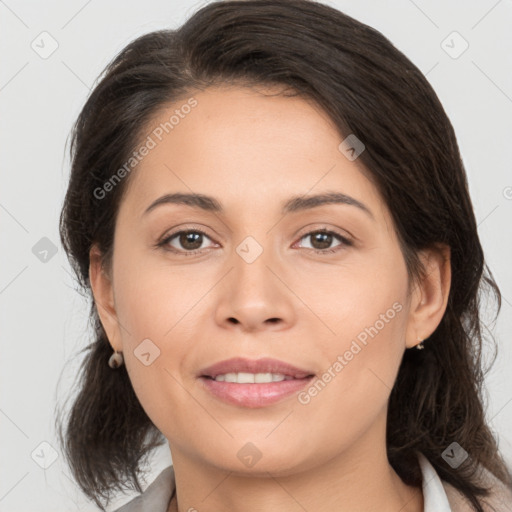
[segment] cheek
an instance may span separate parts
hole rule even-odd
[[[407,279],[399,272],[392,273],[384,270],[378,279],[369,272],[361,272],[357,269],[353,272],[345,272],[336,279],[331,277],[328,293],[314,292],[309,294],[308,299],[311,308],[319,312],[318,316],[323,319],[330,332],[321,338],[323,350],[331,357],[347,352],[347,360],[358,359],[365,360],[369,357],[386,360],[390,357],[395,358],[404,344],[403,335],[407,322]]]
[[[344,449],[353,445],[362,434],[378,421],[384,421],[389,396],[392,390],[403,352],[403,346],[401,342],[402,318],[405,308],[398,313],[384,301],[384,314],[388,313],[388,323],[366,310],[356,318],[348,316],[346,324],[347,329],[333,342],[324,347],[326,358],[329,362],[315,381],[298,396],[302,416],[305,422],[314,417],[315,428],[321,431],[324,436],[336,436],[336,449]],[[377,307],[371,311],[380,313],[381,309]]]
[[[190,339],[194,336],[193,329],[195,322],[191,322],[194,307],[200,298],[206,294],[209,288],[206,280],[194,279],[192,271],[180,271],[165,264],[165,260],[145,256],[139,259],[133,253],[124,257],[119,257],[115,263],[115,306],[119,321],[125,364],[134,390],[143,408],[158,428],[165,429],[169,421],[168,412],[175,410],[185,410],[190,404],[190,395],[181,383],[182,368],[190,367],[190,359],[193,354],[190,350]]]
[[[116,263],[115,286],[116,311],[119,319],[124,325],[127,331],[133,334],[131,343],[136,343],[138,338],[153,338],[165,341],[171,337],[174,329],[182,327],[187,324],[187,315],[194,307],[200,298],[206,294],[214,278],[209,279],[203,275],[199,279],[192,266],[186,267],[173,266],[162,256],[154,252],[133,251],[125,257],[120,257]]]
[[[379,265],[375,262],[366,268],[338,274],[339,278],[331,279],[329,301],[324,301],[324,316],[320,315],[334,332],[324,337],[320,347],[325,364],[324,371],[316,382],[303,397],[302,403],[318,403],[318,413],[324,416],[324,422],[342,418],[356,429],[369,422],[385,406],[394,383],[405,347],[404,333],[407,323],[407,276],[405,266],[399,265],[400,255],[398,259],[382,258]],[[321,304],[319,295],[316,304]]]

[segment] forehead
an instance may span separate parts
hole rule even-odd
[[[386,215],[386,209],[373,185],[363,172],[362,164],[356,160],[351,161],[338,149],[343,138],[330,118],[313,102],[297,96],[289,97],[280,94],[278,89],[251,89],[243,87],[214,87],[188,95],[159,110],[147,126],[145,134],[151,140],[150,149],[137,165],[131,177],[124,201],[132,212],[142,213],[149,203],[164,194],[172,192],[197,193],[219,197],[224,205],[239,213],[250,205],[264,212],[272,202],[279,206],[290,196],[314,194],[335,190],[351,196],[368,205],[379,216]]]

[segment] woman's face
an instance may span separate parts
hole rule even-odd
[[[112,345],[122,352],[133,387],[148,416],[169,441],[174,459],[184,457],[232,471],[287,473],[315,466],[356,448],[371,451],[377,442],[383,444],[387,403],[405,348],[418,344],[416,335],[428,336],[440,317],[417,327],[416,293],[408,296],[408,277],[388,208],[362,171],[356,153],[340,151],[341,138],[325,113],[299,97],[265,96],[249,89],[218,87],[194,94],[195,106],[187,109],[187,98],[160,112],[146,134],[153,140],[142,141],[150,148],[135,167],[117,216],[111,280],[95,287],[98,309]],[[207,383],[200,370],[234,356],[250,359],[273,358],[305,370],[316,378],[265,384]],[[152,203],[163,196],[176,193],[208,196],[221,208],[216,211],[193,204],[163,202],[147,211]],[[243,385],[278,394],[288,385],[293,392],[276,400],[243,399]],[[337,193],[353,198],[355,204],[307,202],[313,196]],[[220,397],[209,389],[227,389],[228,398]]]

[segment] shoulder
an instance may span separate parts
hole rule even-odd
[[[175,484],[174,469],[172,465],[167,467],[159,473],[155,480],[145,489],[143,493],[137,496],[124,505],[112,512],[143,512],[149,510],[153,512],[167,512],[170,500],[175,490]]]
[[[474,508],[469,500],[463,493],[446,481],[441,479],[435,469],[427,458],[420,452],[418,452],[418,460],[422,472],[423,482],[424,508],[425,512],[474,512]],[[476,478],[480,486],[490,489],[487,497],[479,498],[484,512],[512,512],[512,488],[501,481],[483,466],[479,466],[477,470]]]
[[[512,489],[483,467],[480,471],[480,480],[482,484],[489,488],[490,492],[486,498],[480,498],[484,512],[512,512]],[[442,484],[445,490],[452,512],[473,512],[473,508],[466,496],[449,483],[442,480]]]

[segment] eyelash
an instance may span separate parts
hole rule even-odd
[[[211,239],[206,232],[198,228],[190,229],[178,231],[169,235],[156,244],[156,246],[179,255],[190,256],[203,252],[204,249],[198,249],[191,251],[179,251],[173,248],[165,247],[170,241],[178,235],[185,233],[200,233],[210,239]],[[353,246],[353,242],[345,237],[336,232],[325,229],[320,229],[311,231],[301,236],[299,240],[311,235],[320,233],[332,235],[344,245],[348,247]],[[328,253],[333,253],[337,252],[341,246],[337,246],[337,248],[320,250],[307,248],[317,254],[324,255]]]

